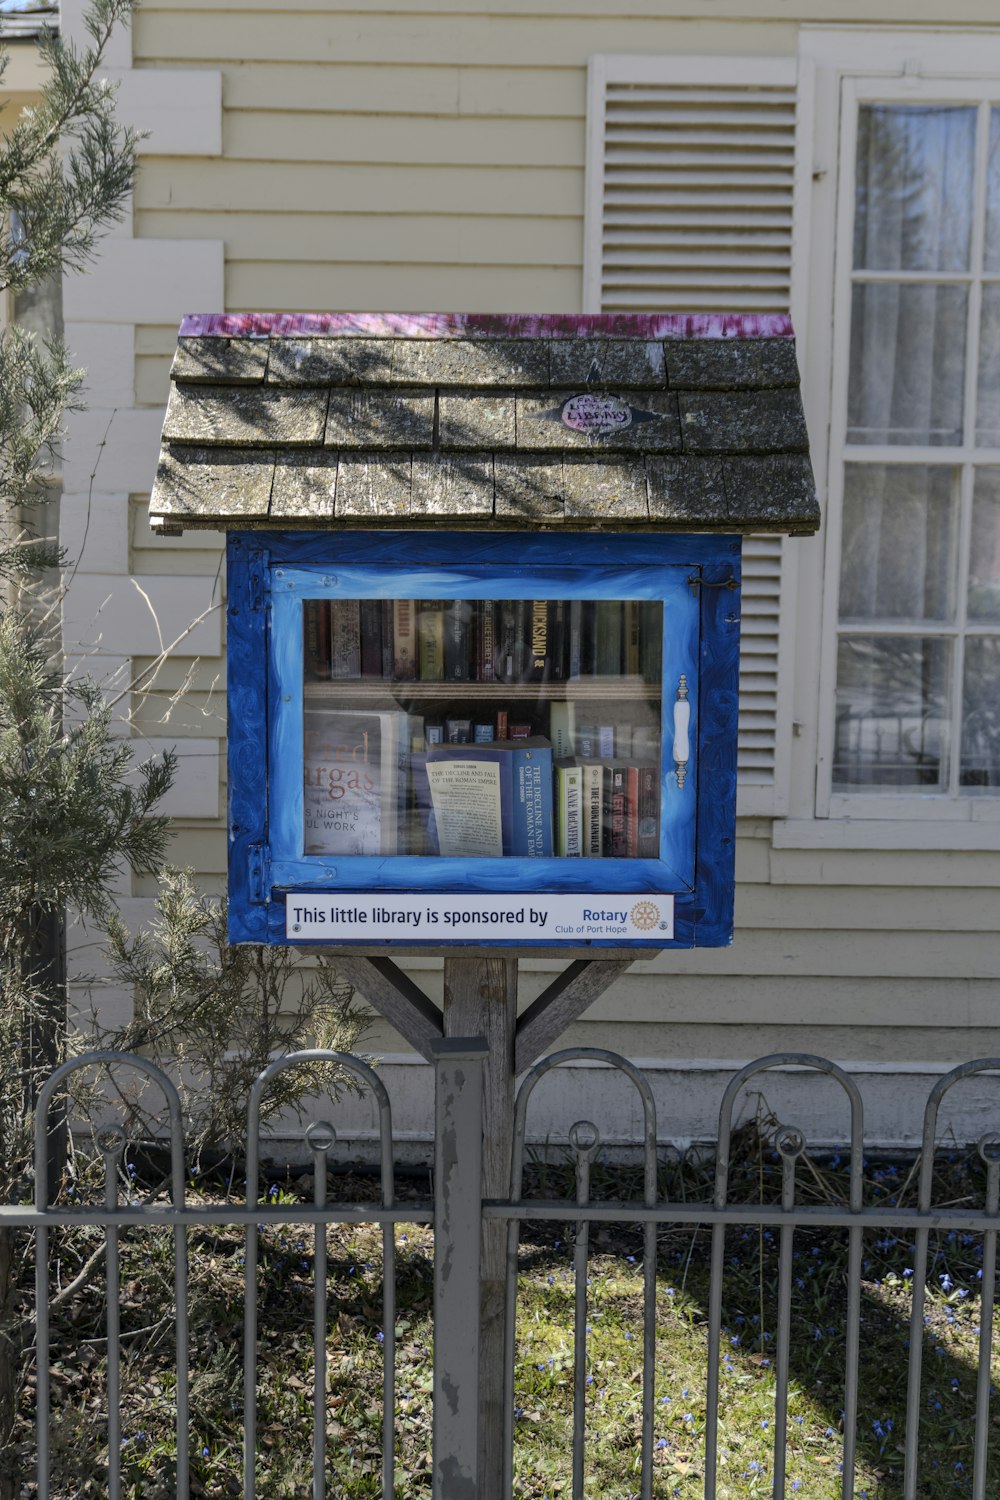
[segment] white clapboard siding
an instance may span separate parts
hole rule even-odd
[[[795,145],[795,63],[789,59],[674,56],[649,58],[607,56],[593,60],[590,76],[584,286],[588,311],[785,312],[789,309]],[[745,541],[739,753],[741,813],[778,813],[777,790],[790,727],[779,687],[785,671],[779,652],[783,545],[780,537],[757,536]]]

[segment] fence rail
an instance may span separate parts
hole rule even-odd
[[[727,1228],[751,1226],[776,1236],[774,1395],[771,1495],[786,1496],[795,1235],[823,1230],[846,1231],[848,1247],[844,1337],[841,1495],[847,1500],[856,1494],[863,1237],[866,1231],[899,1230],[913,1242],[902,1498],[913,1500],[928,1493],[920,1472],[921,1398],[930,1235],[935,1231],[982,1236],[982,1261],[972,1469],[966,1493],[979,1500],[990,1495],[991,1370],[1000,1196],[1000,1133],[984,1132],[978,1144],[983,1180],[982,1204],[938,1205],[934,1202],[935,1143],[940,1111],[951,1090],[976,1074],[1000,1073],[1000,1058],[985,1058],[956,1068],[935,1083],[927,1103],[914,1206],[865,1201],[863,1104],[855,1082],[836,1065],[818,1057],[782,1053],[751,1063],[733,1078],[722,1099],[712,1203],[665,1201],[660,1193],[655,1103],[648,1082],[634,1065],[604,1049],[568,1049],[541,1060],[523,1079],[516,1102],[510,1198],[483,1202],[480,1189],[483,1046],[475,1038],[438,1044],[434,1200],[395,1201],[391,1104],[381,1079],[360,1059],[328,1051],[293,1054],[274,1062],[256,1082],[248,1111],[246,1195],[241,1203],[188,1204],[180,1101],[170,1078],[143,1059],[104,1051],[75,1059],[55,1072],[41,1095],[36,1125],[35,1204],[0,1206],[0,1227],[34,1229],[36,1241],[37,1496],[50,1500],[49,1236],[84,1225],[104,1230],[106,1284],[108,1496],[121,1500],[121,1236],[135,1226],[173,1230],[177,1495],[190,1494],[188,1230],[226,1225],[245,1232],[243,1494],[255,1500],[258,1462],[256,1421],[258,1248],[262,1231],[277,1225],[312,1225],[312,1496],[327,1495],[327,1336],[332,1313],[328,1292],[327,1229],[333,1225],[381,1225],[383,1389],[381,1493],[387,1500],[395,1493],[396,1225],[417,1223],[434,1226],[434,1500],[477,1496],[478,1324],[469,1307],[477,1305],[480,1230],[483,1219],[507,1223],[507,1291],[504,1366],[504,1467],[497,1494],[514,1495],[520,1244],[524,1226],[574,1224],[573,1255],[571,1494],[583,1500],[587,1457],[590,1229],[598,1224],[632,1225],[641,1235],[641,1426],[637,1488],[642,1500],[657,1494],[654,1460],[656,1397],[658,1238],[665,1229],[707,1230],[710,1236],[708,1290],[702,1327],[705,1341],[704,1497],[715,1500],[719,1492],[719,1439]],[[48,1108],[78,1069],[125,1066],[136,1069],[163,1094],[169,1124],[170,1202],[120,1202],[127,1137],[119,1124],[97,1131],[104,1167],[103,1203],[70,1206],[49,1203],[45,1130]],[[316,1121],[304,1132],[313,1167],[313,1204],[258,1202],[261,1104],[268,1085],[289,1067],[337,1063],[373,1098],[379,1117],[379,1203],[328,1203],[327,1166],[338,1137],[330,1119]],[[580,1119],[568,1131],[576,1189],[571,1201],[525,1195],[529,1108],[534,1091],[553,1070],[581,1060],[601,1064],[622,1074],[636,1090],[642,1117],[641,1186],[636,1199],[595,1199],[591,1184],[602,1140],[596,1123]],[[791,1065],[811,1070],[842,1090],[849,1118],[843,1203],[798,1202],[807,1135],[801,1127],[782,1123],[773,1128],[777,1202],[734,1200],[731,1168],[737,1103],[761,1075]]]

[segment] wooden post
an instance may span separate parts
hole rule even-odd
[[[483,1118],[488,1127],[484,1132],[482,1164],[483,1197],[505,1197],[509,1192],[514,1093],[514,1047],[517,1001],[517,957],[444,958],[444,1035],[485,1038],[489,1048],[484,1077]],[[480,1348],[480,1399],[479,1500],[499,1500],[502,1474],[503,1350],[505,1307],[506,1223],[499,1220],[483,1221],[481,1239]]]

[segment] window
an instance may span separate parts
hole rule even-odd
[[[832,775],[834,789],[964,796],[1000,791],[1000,105],[971,101],[863,102],[857,104],[838,625],[836,705]]]

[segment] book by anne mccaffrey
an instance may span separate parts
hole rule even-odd
[[[369,712],[328,709],[305,710],[304,716],[304,785],[303,798],[304,852],[346,855],[382,855],[397,853],[400,788],[400,757],[408,748],[407,715],[400,711]]]

